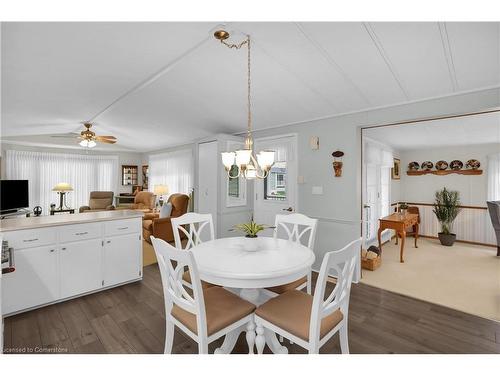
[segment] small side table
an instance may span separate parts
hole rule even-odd
[[[50,215],[55,215],[55,213],[63,213],[67,212],[71,214],[73,214],[75,213],[75,209],[56,209],[52,210],[51,208],[50,213]]]
[[[406,228],[410,227],[415,226],[415,233],[414,237],[415,243],[415,248],[418,248],[417,242],[418,238],[419,227],[418,220],[418,214],[412,214],[408,213],[404,215],[399,213],[394,213],[390,215],[379,219],[378,242],[379,243],[380,255],[382,254],[382,243],[381,236],[382,232],[386,229],[391,229],[396,231],[396,235],[401,235],[400,258],[400,262],[404,263],[403,255],[406,236]]]

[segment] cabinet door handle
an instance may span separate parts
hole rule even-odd
[[[22,241],[24,242],[29,242],[38,241],[38,238],[34,238],[32,239],[26,239]]]
[[[107,244],[111,243],[111,240],[107,240],[106,243],[109,243]]]
[[[51,253],[55,252],[55,249],[50,249],[49,252]]]
[[[64,250],[68,249],[65,247],[60,248],[63,250]]]
[[[85,235],[89,233],[87,232],[79,232],[74,234],[78,235]]]
[[[129,228],[127,227],[119,227],[116,229],[121,230],[125,230]]]

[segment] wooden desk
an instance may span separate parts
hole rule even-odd
[[[415,226],[415,247],[418,248],[417,242],[419,229],[418,216],[417,214],[412,214],[408,213],[404,215],[399,213],[395,213],[390,215],[383,218],[379,219],[378,239],[380,252],[382,253],[382,246],[381,235],[384,229],[391,229],[396,231],[396,235],[401,235],[400,256],[400,262],[404,263],[403,255],[406,236],[406,228],[410,227]]]

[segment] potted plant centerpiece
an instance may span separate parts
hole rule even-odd
[[[456,239],[456,234],[451,233],[453,223],[460,211],[460,199],[458,191],[450,191],[445,188],[435,193],[435,202],[433,211],[437,218],[441,226],[441,231],[437,234],[442,245],[447,246],[452,246]]]
[[[260,231],[271,228],[275,228],[273,227],[262,224],[258,224],[254,222],[252,218],[250,222],[235,225],[232,230],[236,230],[240,231],[244,233],[246,238],[257,238]]]

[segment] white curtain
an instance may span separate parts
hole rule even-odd
[[[487,196],[487,200],[492,201],[496,201],[500,200],[500,153],[496,154],[490,155],[489,154],[487,164],[487,175],[488,183]]]
[[[365,164],[370,165],[377,165],[381,167],[393,167],[393,155],[392,151],[385,146],[377,142],[369,140],[365,140],[364,155],[364,160]]]
[[[193,186],[193,155],[191,149],[186,149],[159,154],[154,154],[149,156],[149,181],[150,191],[153,191],[155,185],[167,185],[171,194],[176,193],[180,193],[189,194]]]
[[[65,182],[70,184],[75,190],[66,195],[66,202],[69,207],[77,209],[81,206],[88,205],[90,191],[117,191],[118,169],[118,157],[113,155],[89,155],[54,153],[6,150],[6,175],[7,179],[29,180],[29,200],[30,208],[40,205],[44,212],[48,212],[51,202],[59,206],[59,198],[57,193],[51,190],[58,183]]]

